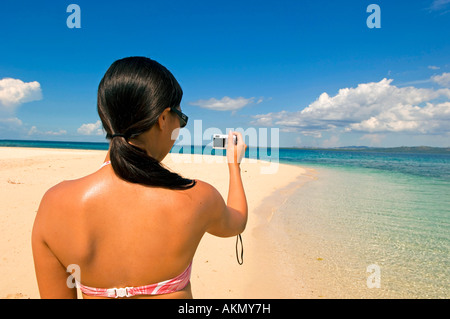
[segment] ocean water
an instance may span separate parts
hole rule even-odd
[[[450,149],[418,148],[399,148],[395,149],[352,149],[348,150],[296,149],[280,149],[273,153],[251,149],[247,153],[247,157],[260,158],[302,166],[309,170],[311,178],[301,181],[302,186],[292,185],[287,197],[277,205],[272,215],[268,229],[270,236],[283,237],[284,247],[271,246],[295,276],[301,275],[297,282],[314,287],[316,296],[350,298],[450,298]],[[108,143],[48,142],[38,141],[8,141],[2,140],[0,146],[36,147],[108,150]],[[314,273],[301,273],[302,262],[313,265]],[[200,153],[205,152],[205,147],[193,147],[182,152]],[[301,286],[296,293],[294,284],[292,297],[302,297]]]
[[[108,150],[110,144],[106,142],[75,142],[67,141],[69,142],[59,141],[50,141],[28,140],[0,140],[0,147],[20,147],[43,148],[66,149],[74,149],[97,150]]]
[[[365,150],[350,151],[330,150],[280,150],[280,160],[312,169],[314,173],[314,179],[294,191],[278,208],[272,219],[273,236],[285,236],[289,245],[281,250],[279,258],[290,258],[292,266],[309,261],[317,272],[302,275],[315,278],[310,280],[310,286],[318,287],[317,296],[347,298],[450,298],[450,153],[415,149],[407,152],[400,150],[369,151]],[[308,251],[302,251],[303,247],[308,247]]]

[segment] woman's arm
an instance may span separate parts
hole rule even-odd
[[[246,146],[240,133],[230,131],[228,139],[227,155],[229,174],[229,186],[228,197],[226,205],[220,194],[214,189],[211,190],[210,198],[212,199],[213,203],[214,218],[210,226],[207,231],[214,235],[222,237],[228,237],[237,235],[243,232],[246,226],[248,215],[248,211],[247,202],[241,176],[240,168],[240,164],[245,152]],[[237,146],[229,141],[233,141],[232,135],[237,135]]]
[[[46,299],[77,299],[77,290],[68,286],[67,280],[70,275],[54,254],[48,245],[45,240],[45,234],[51,233],[51,215],[52,199],[56,196],[52,196],[50,189],[46,194],[42,200],[34,222],[32,233],[32,248],[37,281],[41,298]]]
[[[242,215],[242,219],[245,220],[244,228],[247,221],[248,207],[245,193],[241,176],[240,165],[241,161],[245,154],[246,146],[240,133],[236,132],[232,133],[230,130],[228,138],[227,155],[230,181],[229,179],[229,187],[227,203],[228,207],[235,210]],[[237,145],[235,145],[229,141],[233,141],[233,135],[237,135]]]

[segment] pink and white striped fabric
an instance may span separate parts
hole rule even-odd
[[[136,287],[114,288],[107,289],[105,288],[94,288],[83,285],[78,282],[78,286],[84,294],[91,296],[104,297],[114,298],[125,297],[130,297],[138,295],[158,295],[172,293],[181,290],[186,287],[190,280],[191,271],[192,267],[192,261],[184,272],[176,277],[175,278],[158,283],[154,284]]]
[[[111,161],[107,161],[103,163],[100,167],[100,169],[107,165],[111,164]]]

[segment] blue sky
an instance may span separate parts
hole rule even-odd
[[[281,147],[300,146],[330,147],[352,145],[387,146],[450,146],[450,0],[398,1],[359,0],[349,1],[129,1],[41,1],[1,0],[0,8],[0,139],[60,140],[65,141],[105,141],[96,111],[96,96],[98,84],[109,65],[117,59],[128,56],[143,55],[156,60],[171,70],[183,88],[184,95],[181,107],[191,120],[185,130],[194,133],[194,120],[202,120],[202,130],[213,127],[225,132],[226,128],[261,129],[279,129]],[[65,11],[72,2],[80,7],[81,28],[69,28],[66,22],[71,13]],[[380,7],[381,28],[369,28],[366,20],[372,13],[366,9],[372,2]]]

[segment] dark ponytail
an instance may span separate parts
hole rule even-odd
[[[131,57],[115,61],[107,71],[99,85],[97,106],[99,115],[110,142],[110,158],[112,167],[117,175],[128,182],[172,189],[186,189],[195,186],[195,181],[182,177],[178,174],[169,170],[158,161],[148,155],[146,151],[128,143],[128,139],[139,135],[147,131],[154,125],[165,108],[179,106],[183,93],[181,87],[173,76],[164,66],[153,60],[143,57]]]

